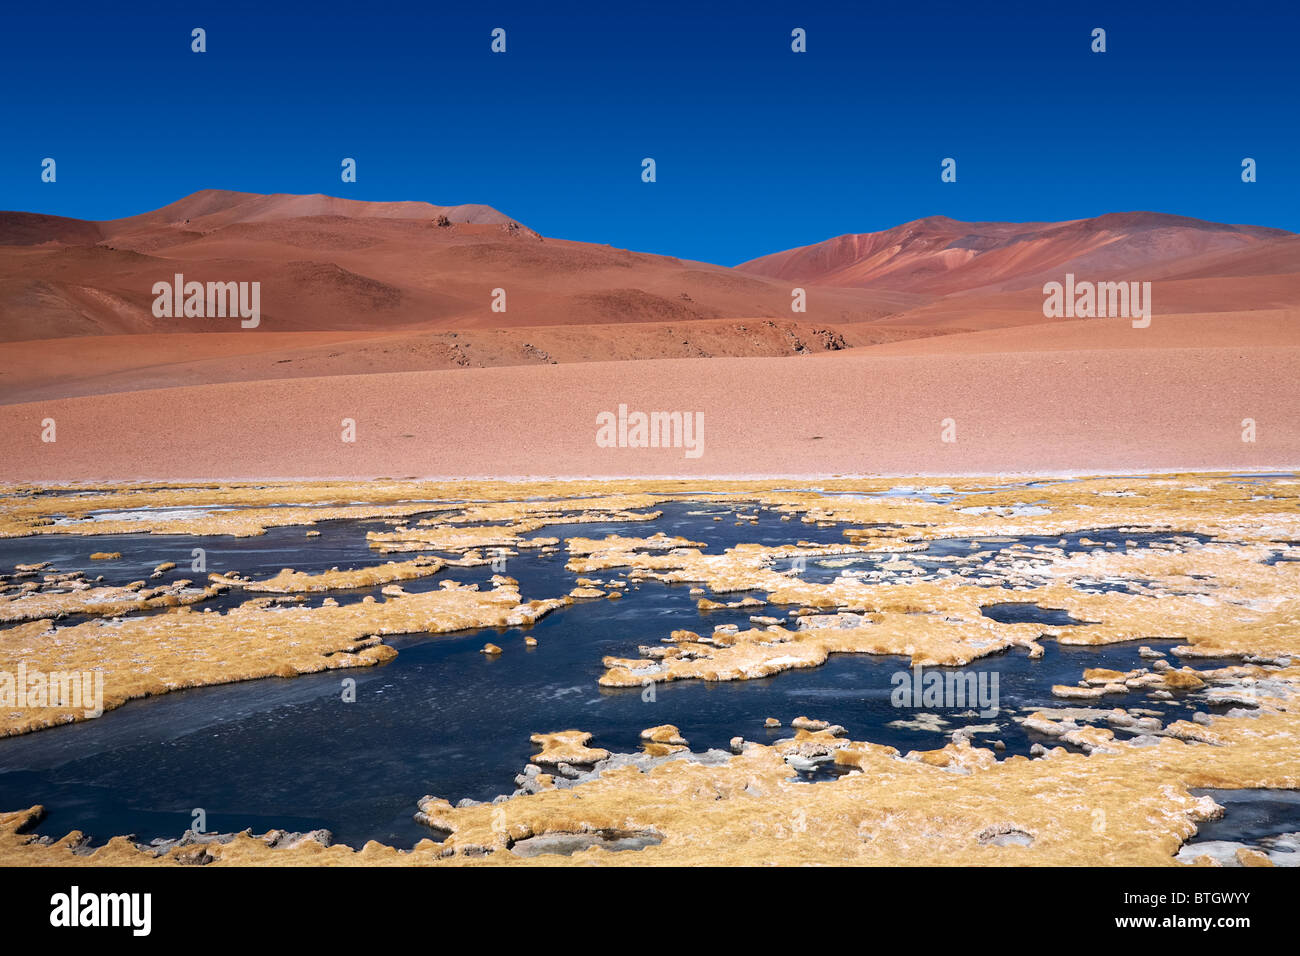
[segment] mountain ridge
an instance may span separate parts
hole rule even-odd
[[[737,265],[737,271],[778,279],[844,287],[919,291],[944,295],[957,292],[1001,291],[1032,286],[1045,277],[1072,267],[1109,274],[1186,258],[1228,252],[1258,243],[1269,243],[1293,238],[1296,234],[1271,227],[1217,223],[1169,213],[1131,211],[1058,222],[967,222],[934,215],[871,233],[848,233],[818,242],[772,253]]]

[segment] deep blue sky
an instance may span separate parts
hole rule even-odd
[[[95,219],[134,215],[203,188],[341,195],[360,199],[487,203],[548,235],[732,264],[767,252],[936,214],[971,220],[1058,220],[1140,208],[1300,231],[1300,4],[1004,3],[800,3],[592,3],[314,3],[288,13],[281,4],[231,1],[211,4],[8,4],[0,19],[0,207]],[[938,164],[946,155],[958,159],[958,183],[941,184]],[[1108,30],[1108,53],[1090,53],[1090,31],[1100,25]],[[40,182],[40,161],[48,155],[58,161],[58,183]],[[208,53],[190,53],[190,29],[208,29]],[[649,155],[658,162],[658,183],[642,184],[640,162]],[[508,53],[489,53],[490,30],[508,30]],[[809,52],[790,52],[790,29],[807,28]],[[358,183],[340,182],[340,160],[358,159]],[[1245,155],[1259,161],[1258,183],[1239,181]]]

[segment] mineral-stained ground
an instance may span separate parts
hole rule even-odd
[[[579,600],[615,600],[644,581],[679,583],[698,589],[699,607],[754,608],[750,626],[721,625],[708,634],[672,625],[634,656],[604,658],[601,686],[645,689],[670,681],[742,681],[820,665],[835,653],[902,655],[915,667],[967,666],[998,653],[1042,655],[1044,639],[1075,646],[1177,641],[1171,652],[1143,651],[1144,667],[1088,670],[1050,690],[1061,706],[1023,715],[1022,724],[1051,745],[1008,756],[958,727],[942,749],[906,752],[844,734],[831,705],[767,745],[735,736],[729,750],[695,751],[673,725],[646,728],[640,753],[610,753],[584,728],[537,727],[533,760],[498,802],[454,806],[439,795],[411,795],[411,811],[431,835],[413,849],[332,844],[327,833],[195,834],[151,845],[120,836],[94,847],[78,832],[56,840],[27,832],[43,813],[38,801],[0,813],[0,864],[418,865],[886,864],[1154,864],[1223,862],[1182,847],[1223,808],[1193,790],[1295,790],[1300,782],[1300,479],[1200,474],[1124,478],[947,480],[948,484],[851,479],[808,481],[400,482],[0,488],[0,537],[166,534],[202,541],[301,526],[307,548],[320,522],[351,518],[383,519],[389,530],[368,533],[371,566],[253,577],[234,571],[177,575],[165,565],[124,586],[95,580],[116,556],[103,552],[89,570],[65,570],[37,560],[0,569],[0,674],[94,671],[103,676],[105,721],[130,700],[195,686],[381,664],[397,655],[386,636],[528,625]],[[507,574],[493,574],[488,587],[456,583],[455,571],[534,549],[562,552],[578,583],[566,594],[525,594]],[[696,502],[738,527],[739,544],[721,551],[658,530],[654,523],[666,502]],[[0,738],[88,718],[84,710],[0,705]],[[1157,711],[1109,706],[1106,698],[1135,693],[1196,701],[1193,719],[1163,720]],[[775,545],[743,541],[758,507],[788,520],[789,539]],[[643,522],[641,536],[566,537],[566,523]],[[1069,626],[988,615],[996,605],[1032,605],[1068,615]],[[1266,865],[1283,858],[1242,846],[1228,861]],[[382,587],[381,598],[340,602],[329,595],[361,587]],[[808,526],[841,530],[836,543],[804,541]],[[436,575],[439,587],[409,593],[402,585]],[[833,769],[809,781],[804,768]]]

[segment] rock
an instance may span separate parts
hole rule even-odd
[[[1162,725],[1160,719],[1153,717],[1139,717],[1118,709],[1105,717],[1107,721],[1111,726],[1133,731],[1154,732],[1161,730]]]
[[[502,649],[498,646],[489,642],[479,651],[481,653],[494,656],[502,653]]]
[[[770,717],[764,721],[764,726],[768,728],[780,728],[782,725],[778,719]]]
[[[1157,687],[1163,685],[1163,678],[1156,674],[1142,673],[1123,681],[1126,688],[1133,690],[1137,690],[1149,687]]]
[[[687,742],[680,734],[677,727],[673,725],[663,725],[643,730],[640,735],[643,742],[643,751],[650,756],[661,757],[687,750]]]
[[[686,745],[687,741],[681,736],[679,730],[675,725],[666,724],[643,730],[640,735],[641,740],[665,744]]]
[[[830,726],[827,721],[812,719],[805,716],[798,716],[791,722],[791,726],[796,729],[814,731],[826,730]]]
[[[741,736],[736,736],[730,739],[729,745],[731,752],[735,754],[739,754],[743,752],[744,744],[744,738]]]
[[[531,636],[527,636],[524,640],[525,645],[529,647],[536,647],[538,643],[537,639]]]
[[[1200,823],[1222,819],[1226,811],[1225,807],[1217,803],[1208,795],[1203,795],[1198,799],[1189,812],[1190,819],[1196,823]]]

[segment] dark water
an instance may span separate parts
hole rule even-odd
[[[988,719],[969,711],[937,711],[948,723],[938,730],[891,726],[920,712],[891,706],[892,676],[908,668],[905,658],[834,654],[823,667],[792,671],[764,680],[712,683],[689,681],[658,685],[653,702],[642,699],[642,689],[600,689],[603,655],[636,657],[638,644],[657,644],[676,627],[708,633],[716,623],[748,626],[749,613],[784,615],[782,607],[700,612],[687,586],[649,582],[628,585],[623,601],[584,601],[549,615],[531,628],[389,638],[400,656],[378,667],[186,690],[127,704],[103,718],[0,741],[0,809],[17,809],[41,802],[49,813],[37,831],[58,836],[78,828],[100,841],[122,832],[146,838],[178,836],[191,825],[194,808],[204,809],[208,831],[329,828],[341,842],[358,846],[369,838],[407,847],[432,833],[411,820],[419,796],[486,799],[515,788],[513,779],[536,750],[528,740],[533,733],[579,728],[596,734],[592,744],[613,751],[639,750],[639,731],[658,724],[675,723],[696,751],[725,746],[733,735],[765,743],[791,733],[763,728],[764,718],[806,715],[845,725],[850,735],[910,750],[942,746],[953,728],[984,724],[977,741],[1004,740],[1007,754],[1026,754],[1037,740],[1011,717],[1064,703],[1049,696],[1052,683],[1075,683],[1086,667],[1145,667],[1135,644],[1078,649],[1045,642],[1045,657],[1033,662],[1019,649],[979,661],[972,669],[999,677],[1000,712]],[[365,545],[365,531],[388,528],[387,521],[338,521],[319,524],[320,537],[306,538],[304,528],[273,529],[256,538],[152,536],[44,537],[0,541],[0,568],[45,559],[61,570],[86,569],[114,584],[137,580],[163,560],[182,565],[163,579],[202,578],[188,569],[192,547],[206,548],[208,571],[238,570],[258,578],[287,567],[314,572],[412,558],[415,553],[379,556]],[[665,504],[659,521],[553,526],[529,536],[649,535],[659,530],[704,542],[714,552],[738,543],[843,542],[842,529],[785,521],[769,510],[737,527],[734,506],[692,503]],[[570,590],[577,576],[563,568],[568,554],[524,551],[507,563],[525,599],[554,597]],[[1170,721],[1196,710],[1196,694],[1163,703],[1135,694],[1105,698],[1104,706],[1161,709]],[[443,580],[486,583],[493,571],[455,568],[403,585],[409,591],[435,587]],[[122,551],[121,562],[89,562],[85,556],[96,550]],[[968,553],[970,542],[936,542],[933,553]],[[1093,540],[1152,540],[1157,536],[1092,532]],[[496,659],[478,652],[488,639],[505,649]],[[342,685],[356,681],[356,702],[342,702]],[[247,598],[239,593],[201,606],[223,607]],[[331,596],[354,601],[378,588]],[[983,543],[985,549],[1006,549],[1014,542]],[[538,648],[524,647],[525,633],[538,638]],[[1175,642],[1142,641],[1165,650]]]
[[[1224,808],[1224,815],[1219,819],[1198,824],[1198,832],[1180,851],[1179,858],[1189,862],[1201,855],[1209,855],[1226,865],[1239,865],[1235,857],[1236,846],[1241,845],[1267,854],[1276,866],[1300,867],[1300,790],[1249,790],[1195,789],[1190,792],[1196,796],[1207,795]]]
[[[1262,839],[1284,833],[1300,833],[1300,791],[1247,789],[1241,790],[1195,789],[1189,792],[1196,796],[1208,795],[1225,809],[1222,819],[1199,823],[1195,842],[1223,840],[1253,844]]]
[[[985,616],[999,623],[1037,623],[1054,627],[1079,625],[1087,622],[1075,618],[1063,609],[1045,608],[1029,603],[1001,603],[984,606],[981,610]]]

